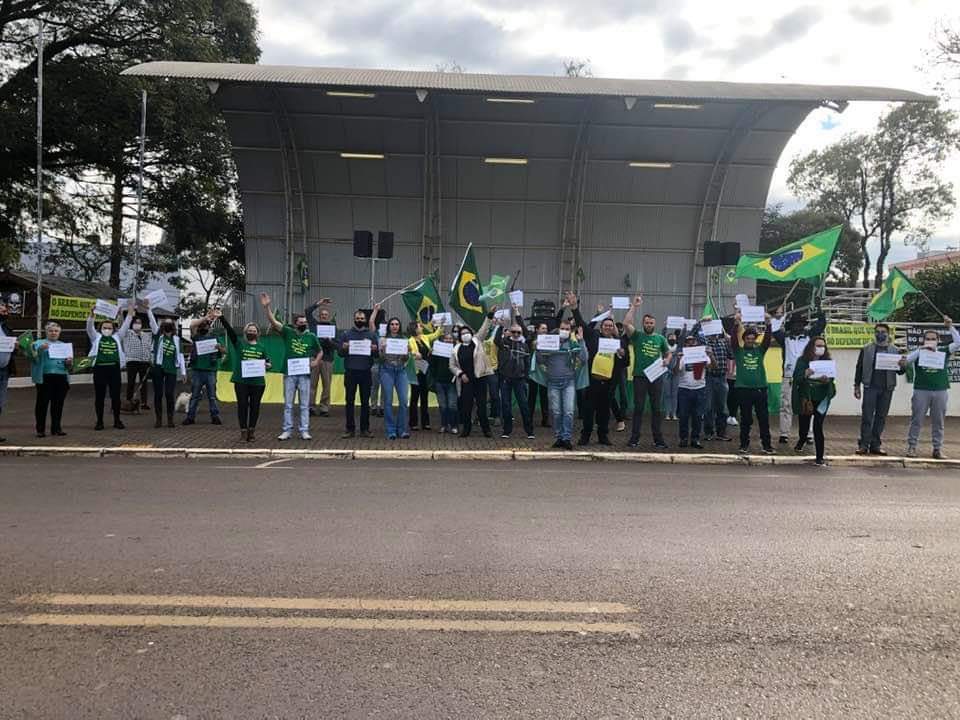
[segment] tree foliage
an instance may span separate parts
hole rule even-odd
[[[919,271],[911,281],[917,288],[923,291],[942,313],[954,318],[960,317],[960,263],[950,263],[932,267]],[[893,314],[892,320],[903,322],[907,321],[918,322],[940,322],[942,317],[921,294],[915,293],[905,297],[904,306]]]
[[[868,243],[874,239],[879,247],[872,280],[877,288],[882,283],[886,260],[895,238],[925,248],[935,225],[951,215],[955,203],[952,185],[941,178],[941,167],[949,155],[960,146],[960,134],[955,127],[955,113],[931,103],[907,103],[893,109],[881,118],[874,133],[850,135],[824,149],[793,159],[787,183],[792,191],[809,202],[811,208],[836,215],[858,231],[863,259],[863,287],[870,287],[871,259],[867,250]]]

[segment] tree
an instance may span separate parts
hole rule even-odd
[[[589,59],[575,58],[571,58],[563,61],[564,74],[568,77],[592,77],[593,73],[591,69]]]
[[[906,243],[925,247],[934,225],[950,216],[955,202],[951,185],[941,179],[941,166],[948,156],[960,146],[960,135],[954,126],[955,114],[932,103],[907,103],[893,109],[881,118],[875,131],[871,134],[851,135],[824,149],[793,159],[787,183],[793,192],[809,201],[810,207],[842,217],[859,232],[863,262],[863,287],[870,287],[871,260],[867,251],[867,242],[875,238],[879,245],[873,281],[876,288],[882,284],[886,259],[896,236]]]
[[[926,294],[939,310],[951,317],[960,317],[960,263],[950,263],[945,265],[935,266],[919,271],[911,282]],[[904,306],[891,316],[891,320],[902,322],[940,322],[943,318],[922,295],[916,293],[906,296]]]

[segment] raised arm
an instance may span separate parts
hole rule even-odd
[[[128,332],[134,316],[135,314],[135,303],[133,299],[128,301],[127,313],[122,324],[120,326],[117,332],[118,339],[122,340]]]
[[[738,310],[734,317],[734,325],[733,332],[730,337],[731,348],[734,353],[740,348],[742,340],[743,329],[742,325],[740,312]]]
[[[488,314],[480,328],[477,332],[475,338],[480,342],[485,341],[490,329],[491,323],[490,318]],[[494,313],[498,307],[494,306],[491,312]]]
[[[238,341],[236,333],[234,329],[227,320],[225,316],[221,315],[219,319],[231,344],[236,345]]]
[[[808,331],[808,337],[815,337],[822,336],[826,330],[827,320],[826,315],[821,308],[818,313],[815,320],[811,325]]]
[[[642,304],[642,295],[638,294],[633,299],[632,303],[625,316],[623,322],[624,331],[627,337],[631,337],[635,331],[634,320],[636,312],[638,311]]]
[[[275,331],[279,332],[283,330],[283,325],[278,321],[273,312],[271,306],[271,299],[268,293],[260,293],[260,302],[264,309],[271,326]]]
[[[769,313],[766,318],[766,323],[762,341],[761,342],[761,346],[762,350],[766,351],[770,346],[772,339],[772,335],[771,318]]]
[[[95,328],[94,315],[94,309],[92,306],[86,320],[86,332],[91,342],[96,340],[98,333]]]
[[[147,312],[148,320],[150,325],[151,331],[154,335],[158,335],[160,330],[159,325],[149,305],[149,301],[147,301]]]
[[[376,321],[382,306],[378,303],[374,305],[369,318],[368,319],[368,329],[372,332],[376,333],[378,329]]]

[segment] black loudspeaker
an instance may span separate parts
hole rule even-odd
[[[724,242],[719,244],[721,245],[721,253],[722,261],[717,264],[727,266],[736,266],[741,254],[741,248],[740,243],[734,242]]]
[[[361,258],[369,258],[373,256],[373,236],[371,231],[354,231],[353,243],[354,247],[353,252],[353,256]]]
[[[706,241],[703,246],[704,260],[704,266],[709,267],[714,267],[722,265],[722,260],[721,243],[713,241]]]
[[[387,231],[379,231],[378,236],[378,248],[377,257],[380,259],[390,259],[393,257],[394,249],[394,233]]]

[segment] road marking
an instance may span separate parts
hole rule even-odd
[[[253,609],[302,610],[388,611],[433,613],[446,612],[536,613],[541,614],[628,614],[636,612],[636,608],[620,603],[606,602],[533,601],[511,600],[455,600],[387,599],[350,597],[338,598],[290,598],[270,597],[120,594],[116,595],[50,593],[25,595],[16,598],[15,603],[23,605],[85,606],[133,606]]]
[[[291,458],[284,458],[282,459],[272,460],[264,462],[255,466],[254,465],[254,469],[263,469],[272,467],[281,463],[289,462]],[[289,468],[277,468],[280,469],[291,469]]]
[[[210,629],[227,628],[330,630],[437,631],[519,633],[581,633],[604,634],[636,633],[640,631],[639,626],[629,623],[600,623],[565,621],[533,621],[428,619],[385,619],[361,618],[293,617],[150,615],[42,614],[0,615],[0,626],[150,627],[199,628]]]
[[[295,469],[288,467],[276,467],[278,464],[290,462],[293,458],[283,458],[279,459],[266,461],[254,466],[240,466],[236,465],[226,466],[216,466],[216,469],[226,469],[230,470],[243,469],[263,469],[286,470]]]

